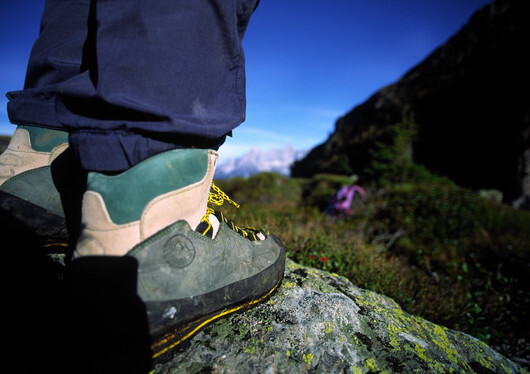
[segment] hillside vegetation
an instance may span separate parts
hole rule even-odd
[[[495,192],[476,192],[462,188],[448,180],[431,174],[420,166],[413,164],[410,157],[395,157],[387,152],[401,152],[408,146],[402,135],[397,136],[396,148],[374,149],[371,171],[374,179],[360,183],[367,191],[367,201],[354,200],[352,216],[339,218],[326,215],[323,210],[339,187],[352,182],[349,177],[337,175],[317,175],[309,179],[290,178],[271,173],[261,173],[247,179],[237,178],[215,181],[232,199],[241,204],[240,208],[221,208],[236,224],[266,228],[282,239],[288,251],[288,256],[296,262],[344,275],[357,285],[391,297],[409,312],[450,328],[466,332],[482,340],[521,365],[529,367],[530,355],[527,333],[530,329],[528,319],[530,274],[529,270],[530,244],[530,212],[513,209],[502,204]]]

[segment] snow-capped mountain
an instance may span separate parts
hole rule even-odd
[[[238,158],[234,158],[223,161],[218,166],[215,173],[215,177],[220,179],[237,176],[243,177],[247,177],[257,173],[266,171],[273,172],[277,172],[287,176],[290,175],[290,165],[295,161],[305,156],[307,150],[295,150],[293,146],[288,146],[282,149],[274,149],[264,150],[254,147],[249,152]]]

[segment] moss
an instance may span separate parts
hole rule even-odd
[[[459,364],[463,361],[458,359],[458,353],[454,349],[447,337],[446,333],[446,329],[445,329],[438,325],[433,325],[432,330],[433,334],[432,341],[445,352],[448,358],[455,363]]]
[[[313,353],[307,353],[309,354],[304,354],[303,357],[304,362],[305,362],[310,366],[312,361],[314,358],[314,357]]]
[[[244,350],[244,352],[250,354],[254,354],[256,350],[256,348],[252,345],[247,346]]]
[[[375,359],[370,358],[365,361],[365,365],[368,370],[368,371],[382,373],[379,368]]]
[[[285,281],[282,283],[282,287],[285,288],[292,288],[296,286],[296,282],[289,281]]]

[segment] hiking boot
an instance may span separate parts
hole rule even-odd
[[[11,231],[26,234],[36,241],[44,242],[55,241],[63,245],[68,237],[61,199],[52,177],[52,162],[58,158],[68,147],[68,133],[31,126],[18,126],[14,133],[6,150],[0,156],[0,210],[2,218],[2,224]]]
[[[250,307],[266,299],[280,285],[285,265],[285,249],[279,239],[264,231],[251,228],[241,228],[207,206],[208,202],[219,206],[225,201],[235,204],[212,183],[217,157],[217,152],[198,149],[180,149],[155,155],[119,175],[109,176],[92,172],[88,174],[87,187],[83,200],[82,229],[74,257],[80,261],[83,256],[96,255],[133,256],[138,262],[138,276],[137,291],[146,306],[152,343],[151,350],[155,360],[166,358],[205,325],[227,314]]]

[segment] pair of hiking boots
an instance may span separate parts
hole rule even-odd
[[[224,202],[235,203],[212,183],[217,159],[216,151],[197,149],[178,149],[156,155],[117,175],[88,172],[82,179],[85,186],[80,193],[66,181],[69,173],[75,173],[67,159],[68,142],[66,133],[30,126],[18,126],[7,149],[0,157],[0,208],[22,223],[28,225],[28,230],[42,246],[68,247],[69,236],[75,235],[71,264],[86,262],[96,267],[98,258],[134,258],[137,263],[137,284],[136,291],[146,308],[153,358],[163,357],[179,346],[206,324],[232,312],[246,308],[266,299],[280,285],[285,267],[285,248],[277,237],[262,230],[238,227],[207,205],[220,205]],[[77,220],[75,204],[83,196]]]

